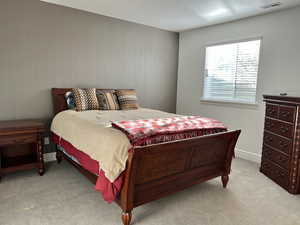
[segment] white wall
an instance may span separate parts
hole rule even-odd
[[[242,129],[242,133],[237,146],[239,156],[252,160],[259,161],[260,159],[263,134],[264,113],[265,107],[262,101],[262,94],[278,94],[281,92],[286,92],[295,95],[300,95],[300,7],[292,9],[224,24],[188,31],[180,33],[179,54],[178,82],[177,99],[177,113],[182,114],[193,114],[216,118],[222,121],[228,126],[233,129]],[[254,37],[263,37],[261,58],[257,92],[258,100],[258,106],[253,106],[237,105],[233,104],[209,103],[199,102],[202,95],[203,76],[205,55],[205,46],[222,42],[251,38]]]
[[[90,13],[83,11],[47,3],[36,0],[0,0],[0,120],[31,118],[52,118],[52,111],[51,88],[76,87],[123,88],[133,88],[137,90],[141,106],[172,112],[175,111],[176,101],[178,50],[178,34],[150,27]]]

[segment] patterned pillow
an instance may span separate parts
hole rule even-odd
[[[102,110],[120,110],[120,107],[118,101],[117,96],[115,92],[116,91],[111,91],[97,90],[96,93],[99,104],[99,109]]]
[[[64,98],[65,96],[65,98],[67,105],[68,109],[74,109],[76,108],[75,99],[73,92],[69,91],[70,92],[66,92]]]
[[[95,88],[81,89],[77,88],[73,88],[72,91],[74,95],[75,99],[76,109],[78,111],[92,110],[96,110],[99,109],[99,105],[96,94],[96,90]]]
[[[139,108],[138,101],[137,97],[136,92],[135,90],[117,90],[116,93],[118,97],[119,105],[120,103],[120,108],[123,110],[133,109],[137,109]]]

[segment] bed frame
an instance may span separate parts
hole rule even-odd
[[[122,188],[116,203],[122,208],[122,220],[124,225],[129,225],[131,221],[132,213],[133,208],[179,191],[195,184],[207,181],[220,176],[222,181],[223,187],[226,188],[229,178],[232,160],[236,143],[241,131],[237,130],[233,131],[225,132],[188,139],[152,145],[144,147],[136,147],[135,150],[129,153],[126,169],[124,173],[124,179]],[[53,88],[52,93],[54,109],[54,115],[68,108],[64,98],[64,94],[72,89],[67,89]],[[84,169],[57,148],[56,157],[59,164],[63,158],[67,160],[94,183],[96,183],[97,176]]]

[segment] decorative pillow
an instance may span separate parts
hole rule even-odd
[[[76,109],[78,111],[92,110],[96,110],[99,109],[99,105],[96,94],[96,90],[95,88],[81,89],[77,88],[73,88],[72,91],[74,95],[75,99]]]
[[[75,99],[73,92],[69,91],[70,92],[66,92],[64,98],[65,96],[65,98],[67,105],[68,109],[74,109],[76,108]]]
[[[101,90],[97,90],[96,93],[99,105],[99,109],[102,110],[120,110],[120,106],[119,105],[117,96],[115,92],[116,91],[109,91]]]
[[[134,109],[138,109],[139,107],[138,102],[137,95],[135,90],[117,90],[116,93],[118,97],[119,105],[120,103],[120,108],[123,110]]]

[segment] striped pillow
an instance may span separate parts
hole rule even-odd
[[[98,100],[96,94],[96,90],[95,88],[81,89],[77,88],[73,88],[72,91],[74,95],[76,108],[76,111],[95,110],[99,109],[99,105]]]
[[[97,90],[96,93],[99,104],[99,109],[102,110],[120,110],[120,108],[117,97],[115,93],[115,91],[111,91]]]
[[[138,109],[139,107],[138,102],[137,95],[135,90],[117,90],[116,93],[118,97],[119,105],[120,103],[120,108],[123,110],[134,109]]]

